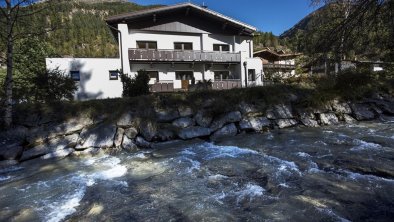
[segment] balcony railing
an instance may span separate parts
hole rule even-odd
[[[136,61],[144,61],[167,62],[209,62],[232,63],[237,63],[241,62],[241,54],[239,53],[226,52],[206,51],[188,51],[166,50],[158,50],[136,49],[129,49],[129,60]]]
[[[295,65],[283,64],[276,64],[271,63],[267,64],[263,64],[263,68],[270,69],[295,69]]]
[[[242,86],[241,80],[214,80],[216,81],[212,82],[212,89],[217,90],[225,90],[235,88],[241,88]]]

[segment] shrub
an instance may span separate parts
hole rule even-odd
[[[127,74],[121,74],[121,79],[123,86],[123,97],[132,97],[149,94],[149,82],[150,78],[146,71],[142,70],[140,70],[134,78],[130,78]]]
[[[189,91],[207,90],[211,90],[212,88],[212,80],[210,79],[208,80],[198,81],[197,84],[193,84],[193,82],[189,89]]]
[[[383,91],[388,91],[384,89],[388,89],[392,88],[389,85],[392,80],[392,76],[385,72],[374,72],[368,69],[348,69],[338,74],[334,88],[338,94],[342,95],[345,99],[359,99],[363,97],[368,96],[374,92]]]
[[[57,69],[54,70],[47,70],[42,73],[37,73],[37,75],[32,78],[32,82],[34,86],[34,98],[35,102],[47,102],[45,103],[52,102],[62,100],[73,100],[74,94],[77,89],[75,82],[70,76],[65,74],[61,71]]]
[[[66,75],[60,70],[45,70],[40,71],[38,70],[28,75],[26,73],[22,74],[17,70],[15,70],[13,90],[13,98],[16,103],[25,102],[43,103],[47,103],[56,101],[61,100],[72,100],[77,87],[74,80],[72,80],[70,76]],[[2,90],[0,90],[0,99],[5,97],[4,89],[5,73],[3,76],[0,72],[0,81],[2,85]]]

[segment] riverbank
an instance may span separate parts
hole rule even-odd
[[[69,156],[93,155],[101,152],[114,153],[124,150],[130,152],[157,147],[164,142],[199,138],[208,141],[219,141],[225,138],[248,132],[265,132],[275,129],[280,129],[294,127],[315,127],[381,119],[394,114],[394,98],[387,94],[374,93],[369,97],[351,101],[340,99],[330,99],[321,104],[305,104],[305,99],[308,91],[292,87],[275,86],[273,87],[260,87],[219,92],[214,91],[185,94],[154,95],[128,99],[93,101],[74,103],[63,103],[36,109],[21,106],[17,112],[16,125],[13,129],[1,132],[2,149],[0,151],[0,165],[7,166],[38,158],[45,159],[60,159]],[[271,98],[267,97],[268,91]]]

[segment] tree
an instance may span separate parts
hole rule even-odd
[[[5,90],[5,99],[4,122],[6,127],[9,128],[12,124],[13,94],[13,85],[14,63],[14,45],[16,41],[34,36],[39,36],[52,30],[51,28],[41,26],[41,27],[29,26],[32,22],[31,18],[35,15],[45,12],[46,14],[49,12],[50,6],[57,0],[52,0],[42,3],[38,0],[5,0],[0,2],[0,27],[2,31],[0,31],[0,40],[5,42],[6,52],[6,65],[7,71],[4,86]],[[21,26],[28,27],[30,29],[22,29]]]
[[[325,58],[330,57],[336,61],[339,66],[338,69],[340,70],[341,61],[345,58],[360,56],[373,59],[375,54],[376,59],[381,59],[386,57],[392,47],[393,29],[392,11],[393,7],[393,0],[311,0],[313,5],[324,5],[323,9],[320,10],[319,17],[315,19],[313,24],[309,24],[312,28],[305,33],[304,37],[307,41],[306,47],[306,51],[315,56]]]

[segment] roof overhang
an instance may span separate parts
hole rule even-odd
[[[190,3],[182,3],[178,4],[169,6],[165,6],[139,11],[122,14],[109,17],[106,20],[107,24],[114,26],[120,23],[127,23],[132,22],[145,17],[149,17],[159,15],[162,13],[169,13],[177,11],[181,9],[192,10],[196,12],[201,13],[205,16],[219,21],[226,25],[230,25],[236,27],[240,29],[239,35],[245,35],[252,36],[257,30],[255,27],[216,12],[205,7],[200,6]]]

